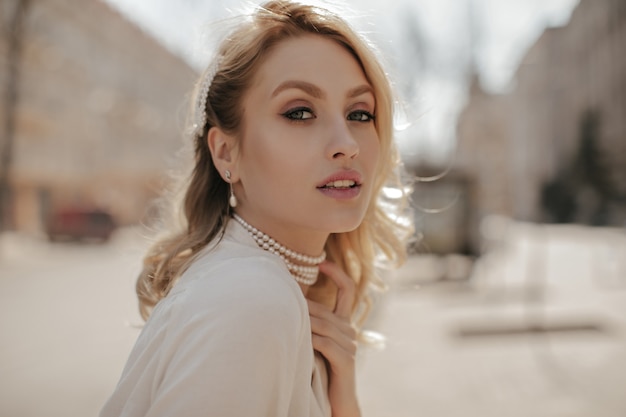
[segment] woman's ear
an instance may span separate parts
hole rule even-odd
[[[225,173],[226,170],[230,171],[231,175],[229,182],[236,182],[238,178],[237,164],[238,160],[238,148],[236,139],[231,135],[227,134],[218,127],[211,127],[207,136],[207,142],[214,165],[224,180],[226,180]]]

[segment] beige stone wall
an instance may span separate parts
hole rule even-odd
[[[539,221],[543,219],[540,194],[542,185],[567,170],[579,150],[580,138],[580,120],[586,110],[593,109],[599,112],[601,119],[601,132],[598,140],[614,183],[619,186],[623,196],[626,192],[626,55],[623,51],[626,44],[626,3],[620,0],[581,0],[566,27],[547,29],[524,56],[515,75],[514,89],[506,95],[487,94],[475,83],[470,93],[469,101],[458,122],[459,158],[458,169],[475,181],[476,194],[473,201],[477,219],[486,214],[502,214],[527,221]],[[611,208],[610,219],[616,225],[626,220],[622,201]]]
[[[197,75],[190,67],[101,1],[59,0],[33,1],[28,14],[21,70],[20,92],[12,176],[16,199],[14,220],[18,229],[40,229],[39,221],[52,207],[73,204],[95,205],[110,210],[122,224],[140,220],[148,203],[158,191],[163,178],[181,144],[181,135],[187,106],[185,100]],[[1,54],[0,76],[6,71]]]

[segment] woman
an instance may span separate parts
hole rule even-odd
[[[228,36],[218,51],[217,58],[198,83],[196,104],[192,112],[195,164],[184,189],[182,225],[152,247],[136,286],[142,313],[147,322],[131,354],[118,386],[100,416],[360,416],[355,381],[356,326],[366,315],[369,303],[367,289],[381,282],[375,277],[375,259],[401,263],[409,224],[403,216],[406,198],[398,176],[398,158],[392,142],[392,100],[388,80],[369,47],[342,19],[325,10],[284,1],[267,2]],[[382,199],[383,186],[399,190],[395,199]]]

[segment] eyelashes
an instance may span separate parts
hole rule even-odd
[[[364,110],[355,110],[357,111],[350,112],[348,115],[347,119],[352,121],[365,122],[375,121],[375,116],[369,112]]]
[[[281,115],[291,121],[304,121],[316,118],[315,117],[311,109],[306,107],[298,107],[289,110]]]
[[[299,122],[303,122],[309,120],[317,118],[311,108],[305,107],[297,107],[280,114],[284,117],[290,121]],[[364,123],[370,122],[375,120],[375,115],[365,110],[354,110],[349,113],[345,118],[349,121],[354,121]]]

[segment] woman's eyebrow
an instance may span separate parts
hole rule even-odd
[[[271,97],[275,97],[281,92],[288,89],[299,89],[303,91],[311,96],[315,98],[321,99],[325,98],[325,93],[318,87],[313,84],[303,81],[292,80],[288,80],[280,84],[272,93]]]
[[[370,85],[367,84],[363,84],[365,85],[358,86],[348,91],[347,97],[349,98],[353,98],[363,94],[369,93],[375,96],[373,89]]]
[[[298,89],[317,99],[323,99],[327,96],[320,88],[313,84],[305,81],[293,80],[287,80],[279,85],[272,93],[270,97],[275,97],[283,91],[290,89]],[[366,93],[374,95],[373,88],[368,84],[364,84],[353,88],[348,91],[347,96],[349,98],[353,98]]]

